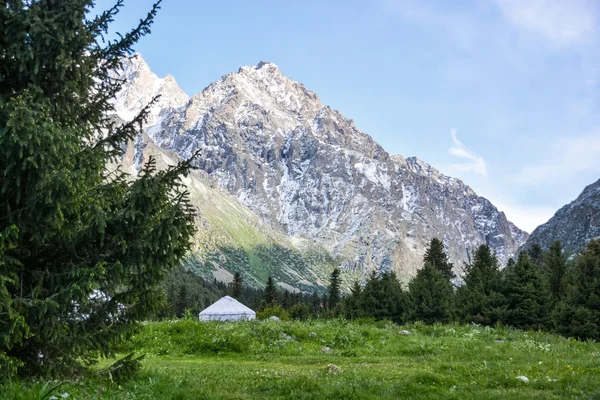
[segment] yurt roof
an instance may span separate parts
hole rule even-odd
[[[216,302],[200,312],[200,315],[212,314],[227,315],[235,315],[242,314],[255,315],[255,312],[235,299],[229,296],[224,296]]]

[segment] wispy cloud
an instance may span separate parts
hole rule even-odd
[[[534,185],[552,182],[563,181],[574,177],[578,174],[592,171],[600,173],[600,137],[600,133],[572,137],[565,137],[554,140],[547,149],[539,149],[547,153],[546,161],[538,164],[525,164],[514,178],[515,182],[527,185]]]
[[[540,36],[554,45],[567,46],[592,41],[596,34],[598,4],[592,0],[495,0],[506,19],[522,31]]]
[[[456,133],[457,133],[456,129],[452,129],[451,134],[453,143],[448,151],[450,155],[466,160],[466,162],[451,164],[450,166],[453,170],[464,172],[472,172],[479,175],[487,176],[487,168],[484,159],[480,156],[478,156],[469,150],[467,148],[463,143],[458,140]]]

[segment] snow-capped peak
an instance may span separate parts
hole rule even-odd
[[[123,62],[123,68],[119,71],[115,71],[115,76],[126,81],[121,91],[117,96],[115,106],[118,116],[124,120],[130,120],[138,114],[155,96],[161,95],[157,102],[152,108],[147,122],[148,126],[156,123],[160,113],[164,110],[182,107],[190,99],[187,95],[178,85],[174,77],[170,75],[160,78],[154,74],[147,63],[138,52],[136,54]]]

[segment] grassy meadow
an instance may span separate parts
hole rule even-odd
[[[568,398],[600,399],[600,344],[580,342],[549,334],[479,326],[443,325],[428,326],[419,324],[400,326],[385,322],[356,322],[340,320],[297,322],[256,321],[237,323],[205,323],[189,320],[146,323],[138,334],[124,346],[123,353],[134,352],[146,354],[142,368],[135,379],[120,384],[92,376],[77,380],[64,382],[50,394],[48,389],[57,383],[30,382],[9,384],[0,388],[0,399],[68,398],[73,399],[391,399],[408,398],[431,399],[560,399]],[[517,376],[525,376],[530,382],[522,382]],[[410,331],[410,335],[400,334],[403,329]]]

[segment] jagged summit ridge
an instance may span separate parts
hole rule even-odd
[[[164,113],[168,110],[180,107],[187,103],[189,99],[188,95],[179,87],[174,77],[167,74],[164,78],[160,78],[153,73],[146,62],[138,52],[123,63],[123,69],[117,72],[117,76],[124,80],[125,84],[115,102],[115,107],[118,116],[124,120],[130,120],[135,116],[156,96],[160,96],[157,102],[152,108],[147,125],[152,125],[157,122],[159,114]]]
[[[469,259],[472,250],[481,243],[489,243],[504,263],[528,237],[487,200],[478,196],[460,180],[446,176],[421,160],[390,155],[367,134],[357,129],[351,120],[322,103],[315,93],[282,74],[275,64],[262,62],[253,67],[243,67],[211,84],[188,101],[166,106],[146,129],[147,134],[162,148],[188,158],[197,148],[203,151],[197,166],[273,228],[286,234],[301,248],[308,248],[315,243],[325,247],[346,269],[367,272],[373,269],[393,269],[404,275],[411,275],[419,267],[426,244],[434,236],[443,238],[451,258],[459,266]]]
[[[577,254],[585,248],[591,239],[595,239],[600,238],[600,179],[594,183],[587,186],[583,191],[575,200],[559,209],[549,221],[534,230],[523,248],[524,249],[530,248],[533,244],[537,244],[546,250],[556,240],[560,240],[564,247],[565,253],[569,255]]]

